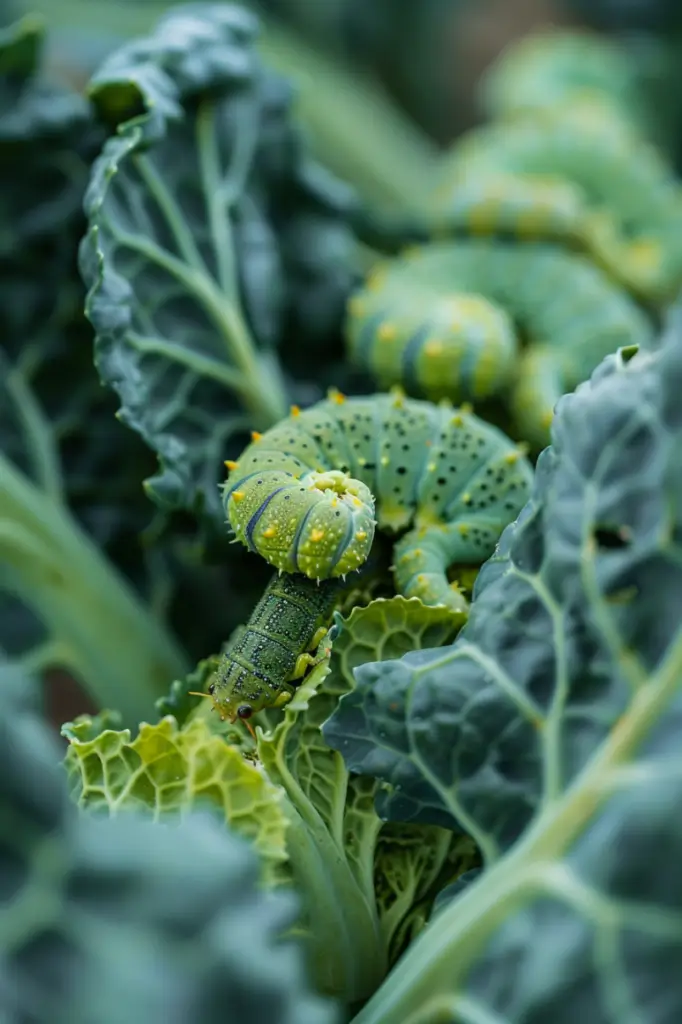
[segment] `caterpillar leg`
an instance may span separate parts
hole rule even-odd
[[[322,662],[326,658],[330,652],[330,648],[327,644],[321,652],[320,649],[323,641],[331,631],[325,626],[321,626],[316,632],[312,638],[310,646],[311,650],[298,656],[294,669],[288,681],[301,680],[310,667],[314,667]]]
[[[310,649],[315,652],[329,631],[326,626],[321,626],[316,632],[311,640]]]
[[[288,682],[302,679],[309,667],[310,667],[316,664],[317,659],[315,655],[307,652],[298,656],[296,660],[295,666],[289,678]]]
[[[500,535],[500,525],[498,521],[476,520],[473,516],[471,522],[458,522],[443,526],[437,525],[415,529],[406,534],[394,547],[394,577],[397,591],[407,597],[419,597],[426,605],[445,605],[454,611],[467,615],[469,604],[456,583],[450,583],[447,578],[447,568],[454,563],[479,565],[493,553]]]
[[[550,429],[556,404],[565,391],[561,362],[556,352],[543,348],[532,348],[524,352],[521,359],[517,381],[512,395],[511,404],[516,430],[521,437],[537,450],[541,450],[550,443]]]
[[[288,690],[282,690],[272,705],[273,708],[280,709],[282,708],[291,701],[293,697],[293,693]],[[250,724],[246,721],[247,727]]]

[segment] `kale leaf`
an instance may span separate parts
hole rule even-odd
[[[682,712],[682,639],[679,610],[682,603],[682,464],[680,460],[682,360],[679,327],[673,326],[655,353],[623,351],[606,359],[588,381],[558,403],[551,446],[540,457],[533,496],[477,578],[469,620],[453,645],[357,669],[355,689],[342,699],[323,732],[352,770],[377,776],[386,783],[378,809],[390,819],[433,822],[466,829],[483,854],[485,870],[438,912],[356,1024],[390,1024],[409,1020],[562,1022],[576,1019],[674,1021],[682,1014],[682,987],[676,965],[682,951],[682,889],[677,868],[682,850],[679,804],[682,794],[678,739]]]

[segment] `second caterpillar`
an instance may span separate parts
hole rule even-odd
[[[350,359],[371,374],[382,387],[401,384],[408,393],[432,399],[475,400],[500,395],[508,397],[520,435],[538,449],[547,445],[554,406],[560,397],[586,379],[604,357],[621,347],[649,345],[653,336],[653,325],[633,300],[587,259],[548,244],[507,245],[497,241],[480,240],[451,244],[433,244],[381,262],[360,290],[350,300],[346,328]]]

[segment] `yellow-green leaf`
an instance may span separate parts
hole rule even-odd
[[[212,734],[204,721],[196,719],[181,729],[171,715],[152,725],[143,722],[134,741],[129,730],[116,731],[108,729],[92,737],[91,720],[85,715],[62,729],[70,744],[65,760],[72,795],[80,806],[114,815],[127,810],[148,809],[155,819],[172,814],[183,816],[199,805],[217,808],[234,831],[251,840],[262,858],[264,880],[270,883],[281,881],[288,877],[286,798],[282,790],[271,783],[261,767],[245,759],[240,751],[226,744],[222,738]]]

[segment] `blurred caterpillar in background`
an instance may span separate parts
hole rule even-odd
[[[481,109],[488,118],[497,120],[587,101],[609,108],[612,119],[621,119],[639,127],[644,132],[650,120],[650,112],[645,108],[633,63],[626,51],[616,42],[588,31],[561,29],[533,33],[515,41],[502,52],[485,73],[478,89]]]
[[[585,33],[554,32],[526,38],[504,52],[485,77],[480,88],[492,122],[472,130],[460,138],[440,162],[421,223],[384,225],[370,211],[358,217],[358,232],[367,244],[384,252],[397,251],[406,244],[483,237],[521,241],[551,241],[587,255],[636,298],[656,311],[674,301],[682,288],[682,186],[671,164],[647,138],[642,119],[635,116],[638,93],[625,51],[610,42]]]
[[[673,300],[682,286],[682,186],[671,167],[650,143],[623,121],[609,117],[597,104],[573,102],[536,115],[486,125],[465,135],[445,161],[431,211],[431,234],[440,237],[449,234],[510,235],[520,240],[553,240],[581,249],[638,298],[656,307]]]
[[[585,380],[607,354],[622,346],[650,344],[660,317],[682,288],[682,186],[663,156],[646,139],[635,77],[623,49],[587,33],[555,32],[525,39],[506,51],[485,77],[481,90],[487,111],[498,119],[465,135],[440,164],[440,184],[420,224],[392,225],[371,214],[358,220],[367,245],[386,254],[398,253],[408,244],[420,243],[417,259],[400,254],[377,265],[348,301],[345,329],[348,357],[383,387],[399,383],[413,396],[458,401],[501,397],[513,411],[516,432],[538,449],[550,442],[549,426],[556,400]]]
[[[552,240],[583,250],[638,299],[657,308],[674,300],[682,287],[682,186],[670,163],[649,140],[652,117],[647,117],[632,59],[621,45],[589,33],[561,30],[529,36],[507,48],[486,73],[479,87],[482,107],[493,121],[462,136],[444,159],[434,201],[427,216],[430,237],[440,238],[467,235],[510,235],[520,240]]]
[[[560,396],[585,380],[605,356],[622,346],[649,344],[654,332],[648,320],[636,304],[587,259],[546,244],[518,246],[485,240],[426,246],[380,263],[360,290],[350,299],[346,327],[350,360],[370,373],[382,388],[400,382],[409,393],[435,399],[447,397],[457,401],[509,394],[519,434],[539,449],[548,443],[553,407]],[[521,351],[517,328],[526,346]]]
[[[442,604],[466,614],[467,602],[456,582],[450,583],[446,572],[450,566],[480,565],[493,553],[502,530],[517,516],[529,494],[534,471],[522,452],[499,430],[464,409],[407,399],[399,392],[352,399],[331,391],[327,399],[303,411],[294,408],[289,418],[254,439],[236,462],[227,463],[231,474],[223,489],[223,504],[236,539],[280,570],[322,580],[342,576],[362,566],[371,550],[376,528],[398,538],[394,546],[394,576],[397,592],[430,605]]]
[[[385,223],[376,212],[364,210],[356,214],[356,231],[366,244],[387,254],[410,244],[481,237],[522,242],[550,241],[585,254],[656,314],[682,292],[682,185],[667,157],[650,140],[650,125],[656,118],[646,116],[639,82],[629,53],[619,44],[589,33],[559,30],[526,37],[508,47],[487,71],[479,85],[482,106],[492,121],[462,135],[439,162],[422,218],[412,223]]]

